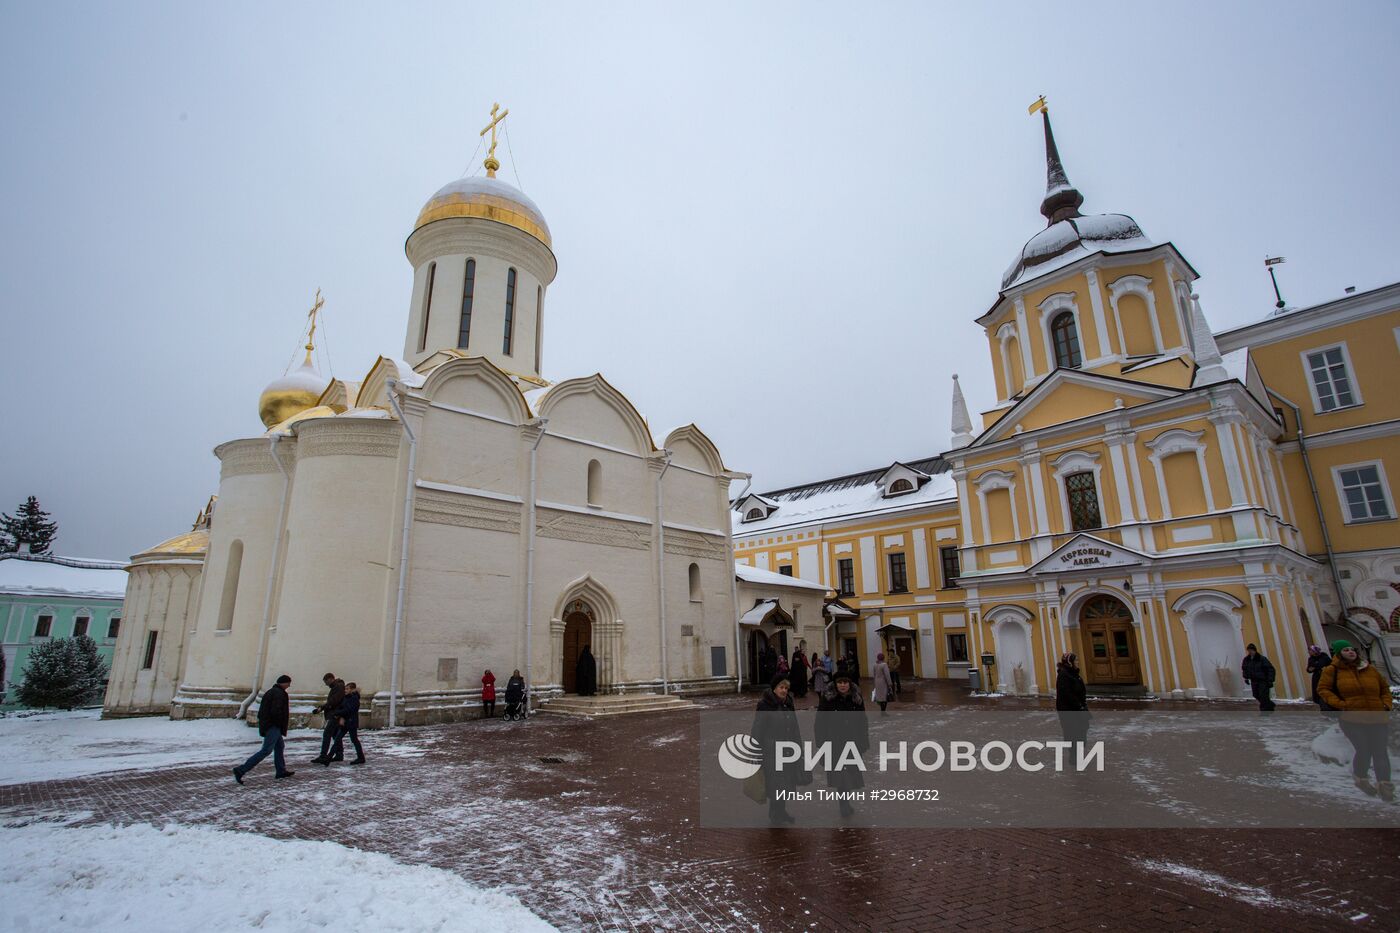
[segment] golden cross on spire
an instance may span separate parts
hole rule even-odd
[[[490,122],[478,135],[484,137],[488,131],[492,134],[487,157],[484,163],[488,178],[494,178],[496,170],[500,168],[500,162],[494,157],[497,145],[497,126],[508,116],[509,110],[501,111],[499,103],[493,103]]]
[[[319,311],[323,306],[325,302],[321,295],[321,289],[318,287],[313,305],[308,313],[310,324],[308,336],[308,342],[305,347],[307,353],[306,362],[311,364],[311,355],[314,348],[314,335],[317,323],[317,315]]]

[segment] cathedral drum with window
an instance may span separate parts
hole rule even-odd
[[[599,374],[551,383],[541,376],[544,307],[557,264],[543,213],[521,192],[495,178],[494,143],[485,176],[460,179],[442,188],[424,204],[405,246],[414,275],[402,358],[381,357],[358,382],[321,377],[311,361],[269,387],[259,405],[267,432],[221,444],[218,507],[209,525],[199,590],[185,617],[173,610],[123,634],[135,659],[147,634],[158,629],[161,658],[169,650],[174,718],[251,715],[258,696],[280,672],[292,675],[294,711],[309,709],[326,670],[360,683],[371,724],[441,721],[476,716],[482,671],[522,669],[538,702],[573,689],[577,659],[586,645],[596,660],[597,692],[693,693],[735,688],[734,579],[727,520],[730,474],[712,442],[693,424],[656,438],[630,401]],[[148,707],[160,694],[120,687],[108,695],[113,714]],[[122,675],[141,676],[134,660]]]

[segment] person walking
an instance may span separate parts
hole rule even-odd
[[[1306,669],[1311,678],[1312,691],[1311,695],[1312,701],[1322,707],[1323,704],[1318,692],[1318,688],[1322,673],[1331,662],[1331,656],[1326,653],[1318,645],[1310,645],[1309,650],[1309,655]]]
[[[785,655],[778,653],[776,660],[775,676],[789,678],[789,668],[787,659]]]
[[[312,713],[322,712],[325,718],[320,755],[311,761],[320,764],[327,764],[332,760],[343,760],[332,758],[330,752],[337,728],[336,713],[345,694],[345,683],[332,672],[324,674],[322,680],[328,689],[327,700],[323,705],[313,708]]]
[[[274,754],[275,778],[285,778],[293,776],[295,772],[285,768],[284,739],[289,727],[290,705],[288,691],[291,681],[290,675],[283,674],[278,677],[273,687],[264,694],[259,706],[258,717],[259,734],[264,740],[260,750],[248,758],[243,764],[232,769],[236,782],[242,786],[244,776],[270,753]]]
[[[1389,715],[1393,703],[1389,684],[1373,664],[1363,657],[1348,640],[1338,639],[1330,644],[1335,655],[1318,682],[1318,693],[1329,708],[1341,711],[1339,726],[1355,750],[1351,766],[1355,785],[1365,793],[1388,802],[1394,801],[1394,788],[1391,778],[1391,764],[1388,753]],[[1376,785],[1370,784],[1369,773],[1374,770]]]
[[[1082,745],[1086,740],[1090,717],[1087,705],[1087,689],[1079,668],[1076,655],[1072,652],[1065,652],[1057,663],[1057,679],[1055,705],[1060,722],[1064,740]]]
[[[1258,702],[1261,713],[1274,711],[1275,705],[1270,696],[1275,680],[1276,672],[1270,661],[1259,651],[1253,642],[1246,646],[1246,655],[1242,662],[1241,668],[1243,679],[1250,685],[1253,696]]]
[[[874,692],[874,700],[879,706],[882,714],[887,713],[887,705],[893,696],[893,685],[889,667],[886,662],[884,653],[878,653],[873,674]]]
[[[576,665],[576,691],[579,696],[594,696],[597,688],[597,674],[596,661],[591,652],[589,644],[584,644]]]
[[[824,743],[831,743],[832,768],[826,771],[826,782],[831,791],[844,792],[856,791],[864,786],[863,774],[860,768],[853,765],[842,768],[836,767],[847,747],[853,744],[862,755],[870,746],[867,719],[863,699],[847,673],[837,675],[831,690],[819,695],[814,731],[815,744],[820,748]],[[838,799],[841,817],[850,817],[855,811],[849,799]]]
[[[490,669],[486,669],[481,680],[482,686],[481,694],[482,710],[482,719],[488,719],[493,718],[496,695],[495,686],[495,677]]]
[[[794,763],[780,769],[776,760],[777,742],[801,742],[801,736],[794,705],[790,695],[790,682],[785,675],[775,675],[773,682],[764,692],[757,704],[751,735],[760,745],[762,757],[762,771],[767,802],[769,822],[776,826],[795,822],[795,818],[788,813],[783,795],[792,792],[801,783],[799,769]]]
[[[794,653],[790,670],[790,677],[793,696],[799,699],[805,698],[808,689],[809,677],[805,653],[800,647]]]
[[[348,763],[352,765],[360,765],[366,762],[363,748],[358,737],[358,727],[360,703],[360,696],[357,685],[351,682],[345,685],[345,692],[341,702],[335,713],[337,724],[337,729],[333,743],[331,757],[321,764],[328,766],[330,762],[343,760],[342,740],[348,734],[357,754],[357,758]]]

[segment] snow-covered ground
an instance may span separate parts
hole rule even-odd
[[[272,839],[265,836],[181,825],[69,826],[43,821],[0,827],[0,845],[7,856],[0,865],[0,929],[11,931],[93,930],[185,933],[190,930],[302,931],[334,928],[416,933],[478,930],[545,931],[555,930],[508,895],[477,889],[450,872],[435,868],[405,865],[385,856],[326,842]]]
[[[229,768],[261,747],[257,731],[234,719],[173,721],[164,717],[100,720],[100,709],[74,711],[11,714],[0,719],[0,785],[81,777],[122,770],[169,768],[228,760]],[[287,755],[295,761],[319,753],[320,731],[294,729],[288,741]]]

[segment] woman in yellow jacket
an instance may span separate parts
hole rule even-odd
[[[1340,726],[1355,750],[1352,766],[1355,785],[1369,795],[1378,795],[1387,802],[1393,801],[1394,795],[1388,751],[1389,713],[1392,703],[1389,684],[1376,668],[1363,658],[1349,641],[1341,639],[1332,642],[1333,662],[1322,672],[1317,693],[1330,708],[1341,711]],[[1368,779],[1368,772],[1373,766],[1377,783],[1374,787]]]

